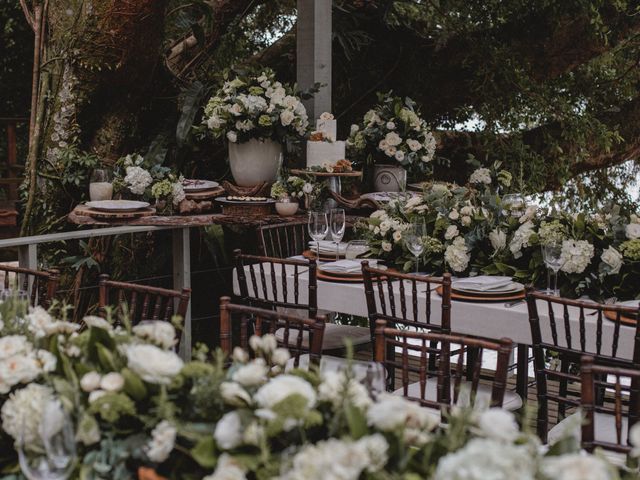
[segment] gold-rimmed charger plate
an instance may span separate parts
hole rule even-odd
[[[362,274],[351,274],[341,275],[323,271],[318,269],[316,273],[317,279],[330,282],[343,283],[363,283],[364,279]],[[396,271],[393,269],[387,269],[387,271]],[[385,278],[383,275],[379,278]]]
[[[479,303],[506,302],[525,299],[525,293],[523,289],[521,292],[509,294],[495,295],[486,295],[482,293],[476,295],[467,293],[451,292],[451,299],[454,300]],[[435,291],[442,296],[443,286],[438,286]]]

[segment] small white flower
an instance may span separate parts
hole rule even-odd
[[[172,379],[180,373],[184,364],[181,358],[175,353],[171,351],[165,351],[153,345],[147,344],[139,345],[127,345],[124,349],[127,359],[129,368],[141,377],[145,382],[156,384],[167,384],[171,383]]]
[[[457,210],[455,209],[454,209],[448,214],[449,219],[456,221],[460,216]]]
[[[640,223],[631,223],[627,225],[625,229],[626,237],[631,240],[640,238]]]
[[[578,453],[573,453],[557,456],[549,456],[544,458],[541,466],[541,470],[545,477],[556,480],[612,480],[618,476],[613,476],[611,470],[605,461],[597,456]]]
[[[472,219],[470,216],[467,216],[465,215],[461,217],[460,221],[463,226],[467,226],[471,225]]]
[[[389,130],[395,130],[396,126],[394,122],[390,121],[389,120],[386,124],[386,128]]]
[[[232,411],[227,413],[220,419],[216,425],[214,433],[214,438],[217,444],[221,449],[230,450],[235,448],[241,445],[243,440],[243,432],[242,419],[237,411]]]
[[[405,157],[405,153],[401,150],[397,150],[395,154],[395,159],[400,162],[403,161]]]
[[[280,113],[280,121],[283,126],[288,126],[292,123],[295,118],[295,115],[291,110],[288,109],[284,110]]]
[[[492,183],[491,176],[491,171],[487,168],[478,168],[473,172],[469,178],[469,182],[473,184],[484,184],[488,185]]]
[[[480,413],[478,420],[478,425],[483,435],[489,438],[506,442],[512,442],[516,440],[520,434],[519,428],[515,418],[512,413],[500,408],[492,408]]]
[[[458,236],[453,240],[452,244],[447,247],[445,251],[444,258],[447,264],[456,272],[463,272],[467,268],[470,261],[470,258],[464,237]]]
[[[32,346],[23,335],[9,335],[4,337],[0,337],[0,361],[23,353],[27,353],[32,350]]]
[[[227,132],[227,139],[232,143],[236,143],[237,141],[237,134],[236,132],[231,130],[232,131]]]
[[[606,250],[604,250],[601,256],[602,262],[606,264],[610,269],[607,274],[618,274],[623,264],[623,255],[619,252],[613,247],[609,246]]]
[[[82,319],[86,326],[90,327],[104,329],[102,330],[112,331],[113,329],[112,325],[105,319],[101,317],[95,316],[86,316]]]
[[[302,191],[306,194],[308,195],[312,193],[313,191],[313,185],[310,183],[305,183],[303,186]]]
[[[459,231],[456,225],[450,225],[447,229],[444,236],[446,240],[451,240],[458,236],[459,235]]]
[[[251,404],[251,398],[247,391],[239,384],[234,382],[223,382],[220,386],[221,395],[224,401],[230,405],[242,407]]]
[[[247,352],[242,348],[238,346],[235,346],[232,355],[234,361],[240,363],[245,363],[249,360],[249,356]]]
[[[395,132],[390,132],[386,134],[385,139],[388,145],[392,147],[396,147],[402,143],[402,138]]]
[[[408,139],[406,142],[407,145],[412,152],[416,152],[418,151],[422,148],[422,144],[418,141],[413,139]]]
[[[124,378],[120,373],[116,372],[110,372],[102,377],[100,384],[100,388],[106,391],[111,392],[117,392],[123,389],[125,383]]]
[[[103,390],[95,390],[91,392],[90,393],[88,399],[89,404],[94,402],[103,396],[107,394],[107,392]]]
[[[506,233],[498,228],[496,228],[490,232],[488,236],[494,251],[494,253],[506,247],[507,236]]]
[[[284,374],[274,378],[260,388],[255,395],[256,402],[263,408],[270,409],[278,403],[291,395],[296,394],[304,398],[308,408],[312,408],[316,402],[316,394],[312,386],[305,380],[299,377],[292,375]]]
[[[82,390],[87,393],[91,392],[100,388],[101,376],[97,371],[92,371],[83,375],[80,381],[80,385]]]
[[[271,358],[274,364],[282,366],[285,366],[291,357],[290,353],[287,349],[283,348],[278,348],[274,350]]]
[[[155,427],[151,433],[152,438],[144,448],[145,453],[150,460],[157,463],[161,463],[167,460],[174,448],[177,434],[176,428],[167,420],[163,420]]]
[[[263,359],[258,358],[247,364],[241,366],[236,370],[234,372],[231,379],[243,386],[248,387],[260,385],[266,381],[268,370]]]
[[[146,321],[137,325],[132,328],[133,333],[138,337],[146,340],[164,349],[168,349],[173,347],[177,341],[175,328],[170,322],[164,321]]]
[[[324,112],[320,115],[319,119],[325,121],[330,120],[334,120],[334,115],[328,112]]]
[[[382,241],[381,246],[382,250],[386,252],[391,252],[393,247],[392,243],[386,241]]]
[[[395,230],[393,234],[393,239],[395,243],[399,243],[402,239],[402,231],[400,230]]]

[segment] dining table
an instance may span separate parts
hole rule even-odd
[[[496,340],[504,338],[510,339],[517,345],[518,365],[516,389],[521,398],[526,398],[529,381],[528,367],[529,347],[532,342],[528,309],[525,301],[508,304],[504,302],[476,302],[452,300],[451,313],[451,331],[455,333]],[[339,282],[318,280],[317,287],[318,308],[327,311],[362,317],[368,316],[364,285],[360,282]],[[431,323],[440,324],[442,298],[435,291],[427,292],[425,283],[422,289],[418,288],[418,318],[426,318],[427,294],[431,295],[430,303]],[[281,265],[286,271],[275,270],[275,283],[280,298],[286,292],[289,297],[293,297],[295,274],[292,266]],[[635,328],[620,324],[620,330],[617,357],[631,360],[633,353]],[[592,310],[585,309],[585,352],[596,352],[597,317]],[[616,323],[603,318],[602,327],[602,354],[611,355],[611,342],[605,339],[613,339]],[[551,330],[548,324],[549,316],[547,303],[539,300],[538,307],[543,341],[551,340]],[[299,302],[304,303],[308,300],[308,271],[298,269]],[[564,313],[561,305],[554,304],[554,312],[557,322],[557,331],[560,343],[566,345],[564,326]],[[569,322],[574,339],[574,348],[579,327],[579,308],[568,306]],[[264,291],[270,296],[269,289],[262,289],[261,276],[256,275],[257,292],[249,285],[249,297],[264,298]],[[392,282],[392,293],[385,289],[382,295],[389,306],[389,296],[393,295],[397,306],[401,293],[399,282]],[[264,268],[264,280],[270,287],[273,283],[271,268]],[[233,281],[234,294],[241,295],[237,276],[234,270]],[[408,282],[403,290],[408,297],[412,293]],[[379,307],[380,301],[376,290],[376,300]],[[251,265],[245,267],[248,276]],[[407,297],[407,304],[411,306],[411,299]],[[283,281],[288,284],[285,290]],[[457,279],[453,278],[453,286]]]

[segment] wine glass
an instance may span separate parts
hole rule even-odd
[[[111,200],[113,193],[112,175],[110,170],[103,168],[93,169],[90,177],[89,190],[90,201],[96,201]]]
[[[340,208],[336,208],[331,210],[330,215],[330,231],[332,239],[336,246],[336,262],[339,258],[339,245],[343,238],[345,233],[346,225],[345,213],[344,209]]]
[[[555,296],[559,296],[558,281],[557,283],[558,272],[564,263],[562,259],[562,244],[559,242],[550,242],[550,243],[542,245],[542,251],[544,263],[553,273],[553,289],[549,284],[547,291],[552,293]]]
[[[505,195],[502,199],[503,211],[502,210],[503,215],[512,217],[517,218],[521,217],[524,213],[526,209],[526,201],[523,195],[518,193],[514,193]]]
[[[43,418],[38,430],[38,435],[44,447],[44,451],[37,449],[32,449],[25,443],[24,421],[23,425],[23,431],[18,441],[17,447],[20,467],[23,474],[30,480],[66,480],[73,473],[76,457],[76,448],[73,424],[68,414],[63,408],[59,401],[51,400],[46,403],[43,408]]]
[[[319,261],[320,257],[320,249],[319,242],[325,238],[329,230],[329,228],[326,211],[309,211],[308,228],[309,234],[312,239],[316,241],[317,247],[316,255]]]
[[[426,235],[426,228],[424,223],[412,223],[409,227],[403,234],[403,237],[405,245],[415,258],[416,268],[416,274],[419,274],[419,256],[423,253],[424,249],[423,237]]]
[[[366,240],[351,240],[347,244],[345,252],[345,259],[353,260],[366,253],[370,250]]]

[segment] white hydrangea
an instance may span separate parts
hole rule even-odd
[[[589,455],[577,453],[545,457],[542,463],[541,468],[542,473],[548,478],[556,480],[612,480],[619,476],[614,474],[610,466],[603,459],[593,455]]]
[[[458,236],[459,236],[459,231],[456,225],[450,225],[446,230],[444,236],[446,240],[451,240]]]
[[[631,223],[627,225],[625,229],[626,237],[631,240],[640,238],[640,223]]]
[[[137,325],[132,328],[133,333],[138,337],[154,344],[164,349],[170,349],[177,343],[175,327],[171,323],[164,321],[146,321]]]
[[[277,479],[282,480],[322,480],[327,479],[358,480],[365,470],[370,473],[374,473],[380,470],[385,466],[388,459],[388,444],[382,435],[377,434],[372,436],[364,437],[356,441],[340,440],[334,438],[305,446],[293,457],[290,467]]]
[[[454,242],[446,248],[444,256],[446,263],[456,272],[463,272],[467,268],[471,258],[470,257],[466,243],[463,237],[459,236],[452,241]]]
[[[533,222],[527,221],[520,226],[516,231],[513,236],[509,245],[509,248],[512,254],[516,259],[522,257],[522,249],[528,247],[531,236],[535,233],[535,228]]]
[[[37,338],[41,338],[50,334],[54,321],[51,315],[41,306],[37,306],[35,307],[30,307],[26,319],[28,323],[28,330]]]
[[[143,195],[145,191],[152,183],[153,179],[150,173],[142,167],[136,166],[128,166],[126,169],[126,174],[124,180],[130,191],[132,193],[136,195]]]
[[[588,267],[595,252],[594,246],[585,240],[564,240],[562,246],[561,259],[562,265],[562,271],[569,273],[581,273]]]
[[[517,446],[500,442],[490,439],[475,438],[471,440],[461,449],[442,457],[438,463],[433,480],[510,480],[514,479],[523,480],[535,480],[535,466],[534,457],[526,446]]]
[[[156,384],[169,384],[175,376],[179,374],[183,366],[183,361],[178,355],[171,351],[163,350],[153,345],[147,344],[140,344],[138,345],[127,345],[124,349],[129,368],[141,377],[145,382]]]
[[[161,463],[167,460],[174,448],[177,435],[177,430],[168,420],[163,420],[155,427],[151,433],[151,438],[145,447],[144,450],[148,458],[152,461],[157,463]]]
[[[178,181],[172,184],[172,201],[175,206],[179,205],[182,201],[186,199],[186,194],[183,187],[182,183]]]
[[[246,480],[246,471],[244,467],[231,456],[224,452],[218,459],[216,469],[213,474],[203,478],[203,480]]]
[[[2,428],[8,434],[17,442],[21,441],[24,445],[42,445],[40,426],[44,423],[43,416],[48,404],[52,402],[58,403],[53,391],[50,387],[32,383],[12,393],[1,408]],[[47,427],[47,431],[50,435],[55,433],[55,428]]]
[[[490,185],[492,181],[491,176],[491,171],[487,168],[478,168],[471,174],[469,178],[469,182],[473,184],[483,184]]]
[[[507,236],[505,232],[498,228],[496,228],[490,232],[488,236],[493,249],[494,253],[505,248],[507,240]]]
[[[322,374],[322,382],[318,388],[318,399],[321,401],[330,402],[334,409],[340,409],[346,397],[354,406],[365,409],[371,405],[372,401],[367,390],[363,384],[352,378],[348,382],[345,373],[341,371],[328,371]]]
[[[436,140],[434,136],[430,131],[425,135],[425,139],[423,143],[423,147],[426,153],[421,156],[421,161],[427,163],[433,160],[435,153],[437,144]]]
[[[481,432],[484,436],[498,441],[511,442],[515,441],[520,436],[520,430],[514,415],[510,412],[501,408],[491,408],[482,412],[478,418],[478,426]]]
[[[623,264],[623,255],[612,246],[610,246],[604,250],[601,256],[602,262],[609,267],[608,274],[618,274]]]

